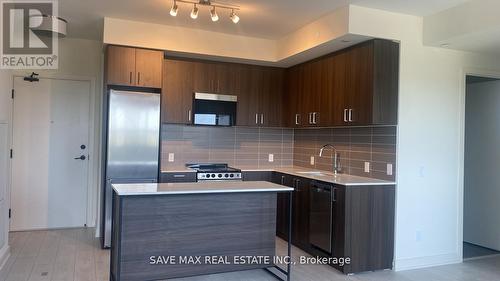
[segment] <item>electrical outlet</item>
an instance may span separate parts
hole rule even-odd
[[[370,162],[364,162],[364,171],[365,173],[369,173],[370,171]]]
[[[387,175],[391,175],[389,176],[393,175],[393,165],[389,163],[387,165]]]
[[[175,160],[175,154],[173,153],[168,153],[168,162],[174,162]]]
[[[273,154],[269,154],[268,157],[268,161],[270,162],[274,162],[274,155]]]
[[[312,156],[310,158],[310,165],[314,165],[315,163],[315,158],[316,157]]]

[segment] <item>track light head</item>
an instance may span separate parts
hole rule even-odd
[[[230,18],[233,22],[233,23],[237,24],[238,23],[240,19],[238,15],[237,16],[235,12],[234,9],[231,11]]]
[[[170,11],[170,15],[174,17],[177,16],[178,10],[178,6],[175,0],[174,1],[174,2]]]
[[[216,7],[214,6],[212,6],[212,8],[210,12],[211,18],[213,22],[215,22],[219,20],[219,18],[216,11]]]
[[[194,4],[193,9],[194,10],[192,10],[190,15],[192,19],[196,19],[198,16],[198,12],[199,10],[196,4]]]

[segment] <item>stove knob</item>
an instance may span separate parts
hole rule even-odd
[[[232,178],[234,177],[234,174],[232,174],[228,175]]]
[[[227,178],[230,176],[227,174],[224,175],[226,179]]]
[[[221,178],[222,178],[222,174],[218,174],[218,177]]]

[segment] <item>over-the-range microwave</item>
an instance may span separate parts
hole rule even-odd
[[[231,95],[225,95],[206,93],[194,93],[193,110],[193,124],[196,125],[219,126],[233,126],[236,124],[237,96]]]

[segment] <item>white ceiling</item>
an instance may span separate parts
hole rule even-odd
[[[420,16],[431,14],[465,2],[465,0],[271,0],[232,0],[223,2],[240,6],[241,10],[239,13],[241,20],[239,24],[233,24],[228,18],[228,12],[220,10],[219,14],[220,20],[215,23],[211,22],[207,8],[201,6],[198,20],[193,20],[188,16],[192,7],[188,4],[178,3],[180,11],[177,17],[171,17],[168,13],[173,0],[59,0],[60,16],[68,20],[68,37],[94,39],[101,39],[103,20],[105,16],[110,17],[169,25],[175,25],[233,34],[272,39],[277,39],[315,20],[339,7],[351,4]]]

